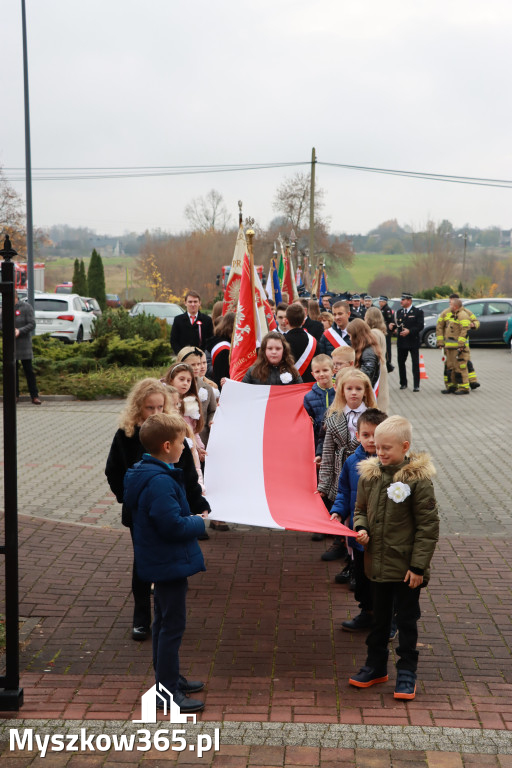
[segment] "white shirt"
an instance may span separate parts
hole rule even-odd
[[[363,403],[355,410],[351,410],[348,405],[345,406],[344,411],[345,416],[346,416],[351,439],[355,439],[357,428],[357,423],[360,416],[363,413],[367,410],[367,406]]]

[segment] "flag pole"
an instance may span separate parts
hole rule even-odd
[[[256,307],[255,294],[254,271],[253,239],[255,234],[253,227],[255,222],[254,218],[246,218],[246,225],[248,228],[246,231],[246,236],[249,255],[250,269],[250,281],[252,298],[253,308],[253,315],[256,325]]]

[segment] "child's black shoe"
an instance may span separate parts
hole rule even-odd
[[[410,700],[415,698],[416,684],[416,674],[413,672],[408,670],[398,669],[394,694],[394,698],[397,699]]]
[[[386,670],[377,670],[372,667],[367,666],[363,666],[358,673],[349,678],[349,684],[361,688],[366,688],[375,684],[387,682],[389,678]]]

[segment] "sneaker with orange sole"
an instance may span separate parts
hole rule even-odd
[[[415,698],[416,686],[416,675],[413,671],[399,669],[397,672],[397,676],[394,694],[395,699],[411,700]]]
[[[383,683],[388,681],[388,675],[386,670],[377,670],[372,667],[367,666],[363,666],[358,673],[349,678],[349,684],[359,688],[366,688],[379,683]]]

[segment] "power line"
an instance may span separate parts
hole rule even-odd
[[[128,166],[44,167],[33,168],[33,181],[67,181],[113,179],[127,179],[234,172],[307,166],[311,164],[305,160],[294,162],[280,162],[233,164],[162,166]],[[418,171],[410,171],[322,161],[316,163],[322,166],[424,180],[499,188],[512,188],[512,180],[507,180],[482,177],[464,176]],[[14,171],[15,175],[11,177],[11,181],[24,181],[23,167],[5,167],[4,171]]]

